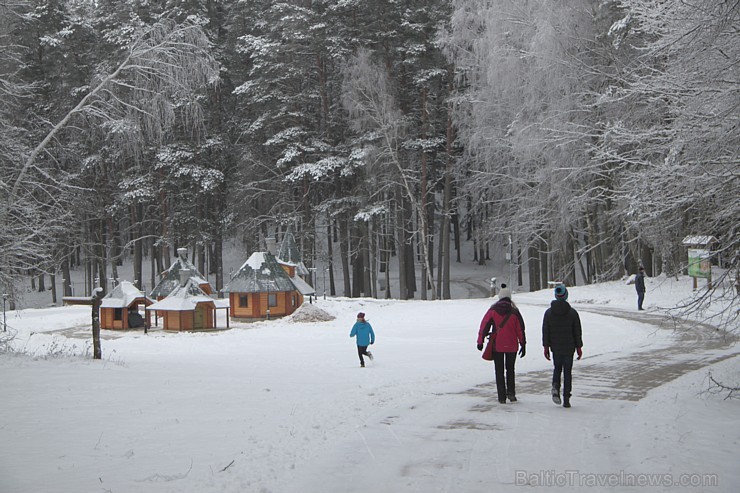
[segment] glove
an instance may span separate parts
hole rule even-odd
[[[520,358],[523,358],[526,354],[526,344],[523,344],[520,349],[519,354]]]
[[[548,346],[545,346],[544,349],[544,354],[545,358],[549,361],[551,359],[550,356],[550,350]]]
[[[576,350],[578,357],[577,355],[577,360],[580,360],[582,357],[582,348],[578,347]]]
[[[482,351],[484,346],[483,346],[482,342],[481,344],[477,344],[477,349],[480,351]]]

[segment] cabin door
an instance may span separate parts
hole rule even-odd
[[[206,307],[201,305],[196,307],[194,314],[194,329],[201,329],[205,328],[206,312]]]

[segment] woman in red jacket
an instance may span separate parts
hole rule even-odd
[[[489,308],[481,322],[478,336],[477,345],[478,350],[483,350],[484,339],[490,332],[493,339],[494,348],[493,357],[499,403],[505,404],[507,397],[512,403],[517,401],[515,389],[515,362],[518,349],[520,357],[524,357],[526,353],[526,347],[525,326],[523,318],[511,299],[511,290],[503,285],[499,295],[499,300]]]

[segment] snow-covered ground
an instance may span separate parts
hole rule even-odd
[[[89,351],[89,307],[64,307],[23,310],[7,314],[15,353],[0,354],[0,492],[262,492],[603,491],[610,485],[617,491],[737,491],[740,486],[738,417],[740,401],[709,392],[708,371],[717,380],[737,385],[740,363],[734,339],[699,326],[685,325],[680,331],[662,324],[657,307],[671,306],[690,294],[690,280],[648,279],[647,312],[636,312],[634,288],[618,282],[570,289],[570,300],[580,312],[584,327],[584,358],[575,364],[573,408],[555,407],[548,395],[551,363],[542,356],[540,337],[541,317],[551,297],[550,291],[513,295],[527,322],[528,355],[517,362],[518,403],[501,405],[496,401],[492,365],[482,360],[475,346],[478,324],[491,300],[413,301],[329,298],[304,307],[292,317],[274,321],[232,325],[232,330],[213,333],[103,332],[103,361],[81,356]],[[376,332],[375,361],[361,370],[349,331],[359,310],[365,311]],[[307,322],[323,312],[335,318],[329,321]]]

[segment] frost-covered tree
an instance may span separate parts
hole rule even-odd
[[[478,200],[472,205],[491,239],[511,234],[516,242],[528,248],[529,289],[537,289],[551,279],[574,283],[577,264],[584,280],[613,277],[622,273],[622,258],[612,238],[620,236],[614,198],[617,183],[613,181],[611,165],[593,150],[603,131],[600,127],[603,117],[596,105],[604,88],[617,71],[618,55],[606,36],[611,20],[619,12],[607,2],[515,2],[508,0],[457,3],[446,46],[456,64],[461,95],[458,101],[458,135],[465,148],[470,177],[466,181],[468,194]]]
[[[53,255],[53,239],[59,237],[63,231],[63,221],[69,216],[62,191],[65,184],[65,177],[56,174],[53,178],[49,172],[59,168],[57,164],[48,160],[24,171],[23,163],[30,150],[32,130],[23,127],[30,121],[43,121],[43,116],[48,116],[41,107],[39,115],[26,110],[33,104],[35,94],[45,88],[43,77],[29,77],[29,59],[32,49],[26,28],[33,17],[35,6],[28,1],[4,2],[0,7],[0,231],[0,290],[10,295],[11,310],[15,305],[21,290],[17,279],[27,272],[35,272],[49,266],[49,260]],[[49,27],[48,33],[58,33],[59,24]],[[22,171],[24,176],[22,180],[17,180]]]
[[[163,142],[181,118],[186,122],[186,128],[197,130],[201,121],[197,97],[200,87],[218,82],[218,67],[210,53],[210,46],[197,22],[189,21],[179,23],[166,19],[148,25],[135,17],[131,24],[100,30],[99,47],[109,47],[108,52],[101,49],[95,72],[85,86],[75,86],[69,78],[59,76],[48,81],[61,87],[74,88],[69,97],[59,99],[69,105],[49,113],[59,116],[48,121],[36,142],[11,170],[5,184],[8,193],[3,198],[4,206],[0,211],[0,224],[7,228],[18,223],[23,227],[28,227],[12,212],[15,204],[31,202],[29,193],[53,198],[52,203],[68,189],[62,181],[59,149],[68,152],[75,146],[65,146],[64,142],[79,130],[87,128],[94,137],[100,129],[110,144],[123,156],[135,159],[146,146]],[[95,169],[97,163],[110,161],[110,157],[92,154],[84,157],[87,169],[107,179],[109,174]],[[65,36],[61,31],[56,35],[39,38],[40,44],[54,46],[55,40],[60,43],[75,30]],[[5,255],[1,270],[11,273],[19,267]],[[45,177],[44,183],[33,192],[28,191],[38,173]],[[65,217],[61,214],[51,214],[57,227],[63,227]],[[96,221],[105,223],[106,216],[93,211]],[[46,234],[46,242],[52,242],[55,235]],[[28,14],[21,19],[35,19]],[[125,164],[118,162],[120,172]],[[54,186],[61,190],[59,194],[54,192]],[[99,277],[105,274],[101,268]]]
[[[634,46],[641,52],[625,66],[623,82],[604,103],[626,109],[611,124],[604,152],[612,155],[614,160],[625,163],[624,196],[629,205],[628,223],[646,243],[662,253],[665,266],[672,274],[687,263],[679,246],[684,235],[712,235],[720,240],[712,261],[723,265],[727,276],[740,268],[740,236],[737,219],[740,215],[740,203],[737,192],[740,187],[738,152],[740,145],[739,111],[740,87],[737,76],[737,68],[740,57],[740,10],[735,2],[716,0],[698,3],[627,0],[620,2],[625,8],[624,17],[612,27],[621,43]],[[727,325],[737,320],[737,312],[728,311],[722,324]],[[737,293],[730,289],[724,294],[737,301]],[[709,292],[701,301],[706,302],[719,293]],[[718,279],[714,286],[722,285],[723,279]]]

